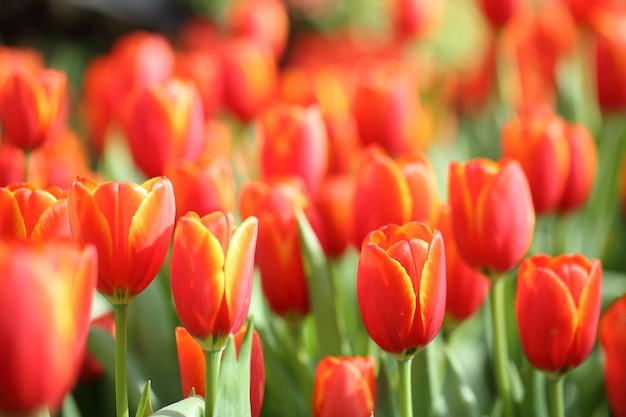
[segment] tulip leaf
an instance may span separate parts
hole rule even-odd
[[[65,398],[63,402],[61,417],[81,417],[81,413],[75,399],[74,399],[73,395],[69,394]]]
[[[203,397],[197,396],[191,396],[189,397],[169,405],[151,414],[153,416],[183,417],[204,417],[205,413],[205,401]]]
[[[321,356],[332,355],[330,356],[347,355],[349,350],[344,336],[345,332],[341,331],[339,327],[335,291],[329,267],[322,248],[318,239],[304,213],[298,211],[297,216],[304,267],[307,277],[309,296],[317,335],[319,348]]]
[[[376,380],[376,409],[375,416],[393,416],[397,415],[396,405],[397,403],[397,384],[395,384],[391,377],[391,369],[388,361],[390,356],[385,353],[381,353],[378,362],[378,374]],[[395,365],[395,360],[392,361]]]
[[[444,351],[451,377],[446,379],[446,383],[451,384],[452,396],[451,402],[452,414],[461,417],[476,417],[480,416],[479,406],[477,397],[470,385],[466,381],[465,371],[454,351],[445,343],[443,353]]]
[[[153,413],[152,407],[150,399],[150,390],[151,382],[152,381],[148,380],[145,386],[140,399],[135,417],[147,417]]]
[[[226,348],[223,353],[221,361],[218,389],[214,415],[219,416],[238,416],[245,417],[251,415],[250,400],[250,363],[252,343],[253,325],[252,320],[249,320],[248,327],[239,351],[239,356],[237,356],[234,338],[230,337]]]

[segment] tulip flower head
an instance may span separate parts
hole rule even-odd
[[[358,263],[357,278],[357,296],[362,319],[371,338],[385,351],[390,353],[399,360],[411,358],[416,352],[428,344],[440,330],[445,310],[446,287],[445,278],[446,273],[444,243],[440,232],[418,222],[410,222],[401,226],[390,224],[371,232],[363,242]]]
[[[605,310],[600,319],[599,332],[600,343],[604,354],[604,378],[607,396],[611,411],[615,417],[626,417],[626,396],[623,395],[626,390],[626,357],[623,352],[626,352],[626,294],[616,300]]]
[[[595,342],[601,303],[601,289],[602,267],[600,261],[596,259],[589,261],[581,255],[564,254],[553,258],[546,255],[536,255],[525,260],[518,270],[515,308],[522,347],[530,363],[538,369],[552,374],[563,375],[583,362],[590,354]]]

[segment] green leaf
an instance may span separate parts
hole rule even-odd
[[[448,344],[444,344],[443,351],[447,360],[450,377],[446,379],[446,386],[450,387],[446,392],[450,392],[450,408],[451,414],[460,417],[478,417],[480,414],[480,409],[477,397],[470,385],[467,382],[467,378],[466,373],[455,352]]]
[[[391,378],[391,369],[388,360],[391,357],[385,353],[381,353],[379,357],[378,374],[376,380],[376,409],[375,416],[396,416],[398,412],[397,407],[397,403],[398,399],[396,394],[397,390],[397,386]],[[395,366],[395,360],[393,362]]]
[[[307,277],[309,295],[318,341],[321,356],[332,355],[330,356],[348,355],[349,347],[345,338],[345,332],[339,327],[335,291],[330,270],[324,253],[316,235],[305,216],[302,212],[298,212],[297,216],[304,266]]]
[[[205,413],[205,401],[203,397],[197,396],[192,396],[167,406],[153,413],[152,416],[184,417],[204,417]]]
[[[82,417],[78,406],[72,394],[70,394],[65,397],[63,403],[61,417]]]
[[[136,413],[136,417],[147,417],[153,413],[152,407],[150,399],[150,390],[151,382],[149,379],[145,386],[141,397],[139,403],[138,408]]]

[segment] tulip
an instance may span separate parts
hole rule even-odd
[[[6,186],[12,183],[18,183],[24,181],[24,174],[26,166],[26,160],[24,152],[16,146],[5,143],[0,143],[0,186]]]
[[[2,341],[0,350],[0,415],[28,416],[48,408],[53,413],[59,410],[63,400],[75,384],[82,361],[89,328],[92,299],[97,277],[97,256],[95,248],[91,246],[83,248],[69,239],[45,243],[32,241],[0,241],[0,337]]]
[[[606,113],[623,111],[626,107],[626,62],[623,58],[626,53],[626,32],[617,29],[622,27],[626,19],[626,13],[622,12],[618,14],[607,13],[603,20],[604,29],[595,34],[593,38],[595,65],[595,87],[596,97],[601,110]]]
[[[99,185],[87,179],[78,177],[68,192],[68,199],[70,224],[73,237],[82,243],[93,243],[98,251],[98,290],[114,304],[127,304],[151,283],[161,266],[168,250],[174,224],[175,212],[174,192],[170,181],[163,177],[153,178],[140,185],[130,182],[105,182]]]
[[[191,51],[177,55],[175,72],[176,76],[193,82],[197,87],[201,97],[205,120],[216,114],[220,110],[223,103],[223,97],[222,74],[219,56],[216,52],[202,51]]]
[[[446,274],[446,316],[457,322],[465,320],[475,313],[482,305],[489,291],[490,282],[486,276],[468,265],[460,255],[455,240],[452,225],[452,218],[450,204],[441,205],[440,214],[437,227],[440,231],[445,242]]]
[[[600,344],[604,353],[604,378],[608,402],[614,417],[626,417],[626,396],[623,395],[626,390],[626,356],[623,355],[626,350],[626,294],[616,300],[605,310],[600,319],[599,331]]]
[[[507,122],[502,129],[502,139],[503,155],[518,160],[527,177],[531,192],[536,215],[555,210],[562,199],[570,170],[570,159],[566,131],[567,127],[565,121],[560,117],[546,110],[537,108],[524,110],[518,117]]]
[[[40,189],[27,184],[22,185],[13,184],[0,188],[0,236],[6,238],[27,238],[37,240],[50,240],[58,238],[71,238],[71,233],[67,201],[62,192],[54,188]]]
[[[395,30],[401,38],[419,37],[423,37],[432,33],[439,22],[442,15],[444,5],[443,1],[437,0],[433,1],[425,0],[395,0],[390,3],[392,3],[395,27]]]
[[[376,390],[375,377],[375,364],[372,356],[358,357],[325,357],[318,363],[314,377],[313,394],[313,417],[341,417],[345,416],[362,417],[369,417],[375,410],[375,394]]]
[[[413,209],[409,220],[421,222],[431,225],[435,225],[439,215],[439,211],[440,201],[436,174],[432,165],[426,155],[422,153],[416,153],[414,154],[401,157],[396,160],[402,171],[409,187],[413,203],[412,205]]]
[[[401,226],[390,224],[373,231],[366,237],[361,248],[357,272],[357,298],[363,322],[371,338],[384,350],[401,359],[408,359],[432,340],[440,330],[445,310],[446,286],[445,279],[446,273],[444,245],[440,232],[418,222],[410,222]]]
[[[65,74],[59,71],[48,69],[35,70],[21,69],[8,74],[0,87],[0,121],[2,125],[3,142],[17,146],[28,152],[39,146],[56,133],[64,121],[65,113],[67,80]]]
[[[601,289],[602,267],[600,261],[596,259],[589,261],[581,255],[565,254],[554,258],[544,255],[536,255],[525,260],[519,268],[517,278],[517,291],[515,305],[518,327],[522,346],[526,356],[533,366],[543,371],[558,375],[562,375],[581,364],[590,354],[595,342],[601,303]]]
[[[214,212],[201,218],[194,212],[189,212],[178,219],[173,240],[171,267],[171,277],[172,293],[176,309],[181,322],[195,338],[199,340],[205,350],[220,350],[224,348],[229,335],[238,331],[247,316],[251,297],[254,262],[258,223],[256,218],[248,216],[239,227],[235,228],[232,214]]]
[[[534,230],[535,218],[530,189],[525,175],[518,161],[505,158],[498,162],[480,158],[461,163],[452,162],[449,167],[449,201],[451,206],[454,235],[460,254],[470,266],[492,274],[496,273],[501,274],[510,270],[520,262],[529,248]]]
[[[139,168],[149,177],[163,175],[168,164],[174,159],[194,156],[201,150],[205,132],[204,119],[201,98],[197,89],[192,83],[177,79],[172,79],[165,83],[136,89],[127,100],[125,111],[122,117],[123,124],[134,160]]]
[[[350,236],[351,211],[352,197],[354,185],[352,178],[346,175],[337,175],[325,178],[314,201],[324,228],[324,234],[326,241],[325,251],[327,256],[339,256],[348,248]]]
[[[399,165],[380,148],[376,146],[370,146],[365,149],[362,154],[356,170],[352,211],[352,244],[358,248],[366,235],[377,228],[389,223],[403,224],[410,220],[413,210],[413,204],[410,188]]]
[[[203,349],[185,328],[179,326],[175,330],[176,342],[184,398],[188,396],[194,388],[196,395],[205,396],[205,385],[206,363]],[[251,417],[258,417],[261,411],[265,392],[265,371],[262,347],[258,332],[254,330],[252,336],[252,342],[250,364],[250,387]],[[238,356],[247,328],[243,326],[235,336],[236,351]]]
[[[305,108],[294,105],[284,105],[278,104],[265,112],[260,116],[258,127],[258,135],[260,142],[260,168],[262,177],[283,176],[298,176],[303,179],[310,195],[315,196],[326,173],[328,164],[328,142],[326,130],[320,109],[316,106]]]
[[[521,9],[523,5],[522,0],[480,0],[480,9],[488,23],[494,28],[499,29],[506,25]]]
[[[582,125],[578,124],[569,125],[566,132],[567,143],[569,148],[570,163],[570,167],[564,192],[558,207],[559,211],[564,212],[573,210],[584,204],[589,196],[596,177],[598,161],[597,148],[596,144],[588,129]]]

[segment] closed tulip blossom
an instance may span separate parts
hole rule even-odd
[[[598,161],[598,153],[595,141],[586,127],[578,124],[569,125],[566,132],[566,138],[569,150],[570,164],[565,189],[558,206],[559,212],[565,212],[574,210],[585,204],[591,192],[596,178]]]
[[[608,402],[614,417],[626,417],[626,396],[623,395],[626,390],[626,357],[623,352],[626,352],[626,294],[616,300],[605,310],[600,319],[599,336],[600,343],[604,354],[604,379]]]
[[[362,244],[357,273],[357,297],[362,318],[369,335],[381,349],[390,353],[399,360],[409,359],[419,350],[427,345],[440,330],[445,310],[446,288],[445,278],[446,273],[444,243],[440,232],[417,222],[410,222],[401,226],[390,224],[373,231],[367,236]]]
[[[523,7],[523,0],[478,0],[480,9],[487,22],[495,29],[500,29],[506,25]]]
[[[91,305],[97,277],[97,254],[94,246],[80,247],[75,241],[61,240],[47,243],[23,240],[19,241],[0,241],[0,326],[0,375],[0,413],[4,416],[28,416],[37,415],[48,408],[53,414],[59,410],[65,397],[72,389],[77,379],[82,361],[89,328]]]
[[[564,254],[553,258],[546,255],[536,255],[525,260],[518,270],[515,308],[522,347],[530,363],[536,368],[554,375],[561,376],[582,363],[590,354],[595,342],[600,312],[601,296],[602,267],[599,259],[588,260],[581,255]]]
[[[375,376],[375,365],[374,360],[371,356],[361,357],[329,357],[323,358],[317,365],[313,385],[313,417],[342,417],[346,416],[357,417],[369,417],[375,410],[376,391]]]
[[[178,315],[185,328],[198,340],[205,350],[220,350],[224,348],[229,335],[239,330],[247,316],[251,297],[253,272],[257,233],[257,218],[247,217],[240,226],[235,228],[232,214],[221,212],[214,212],[201,218],[194,212],[190,212],[178,219],[174,235],[172,252],[171,269],[172,294]]]
[[[451,206],[454,235],[461,255],[470,266],[492,274],[501,274],[508,271],[517,265],[529,249],[534,230],[535,218],[530,189],[525,174],[517,161],[505,158],[498,162],[482,158],[478,158],[462,163],[451,163],[449,167],[449,201]]]

